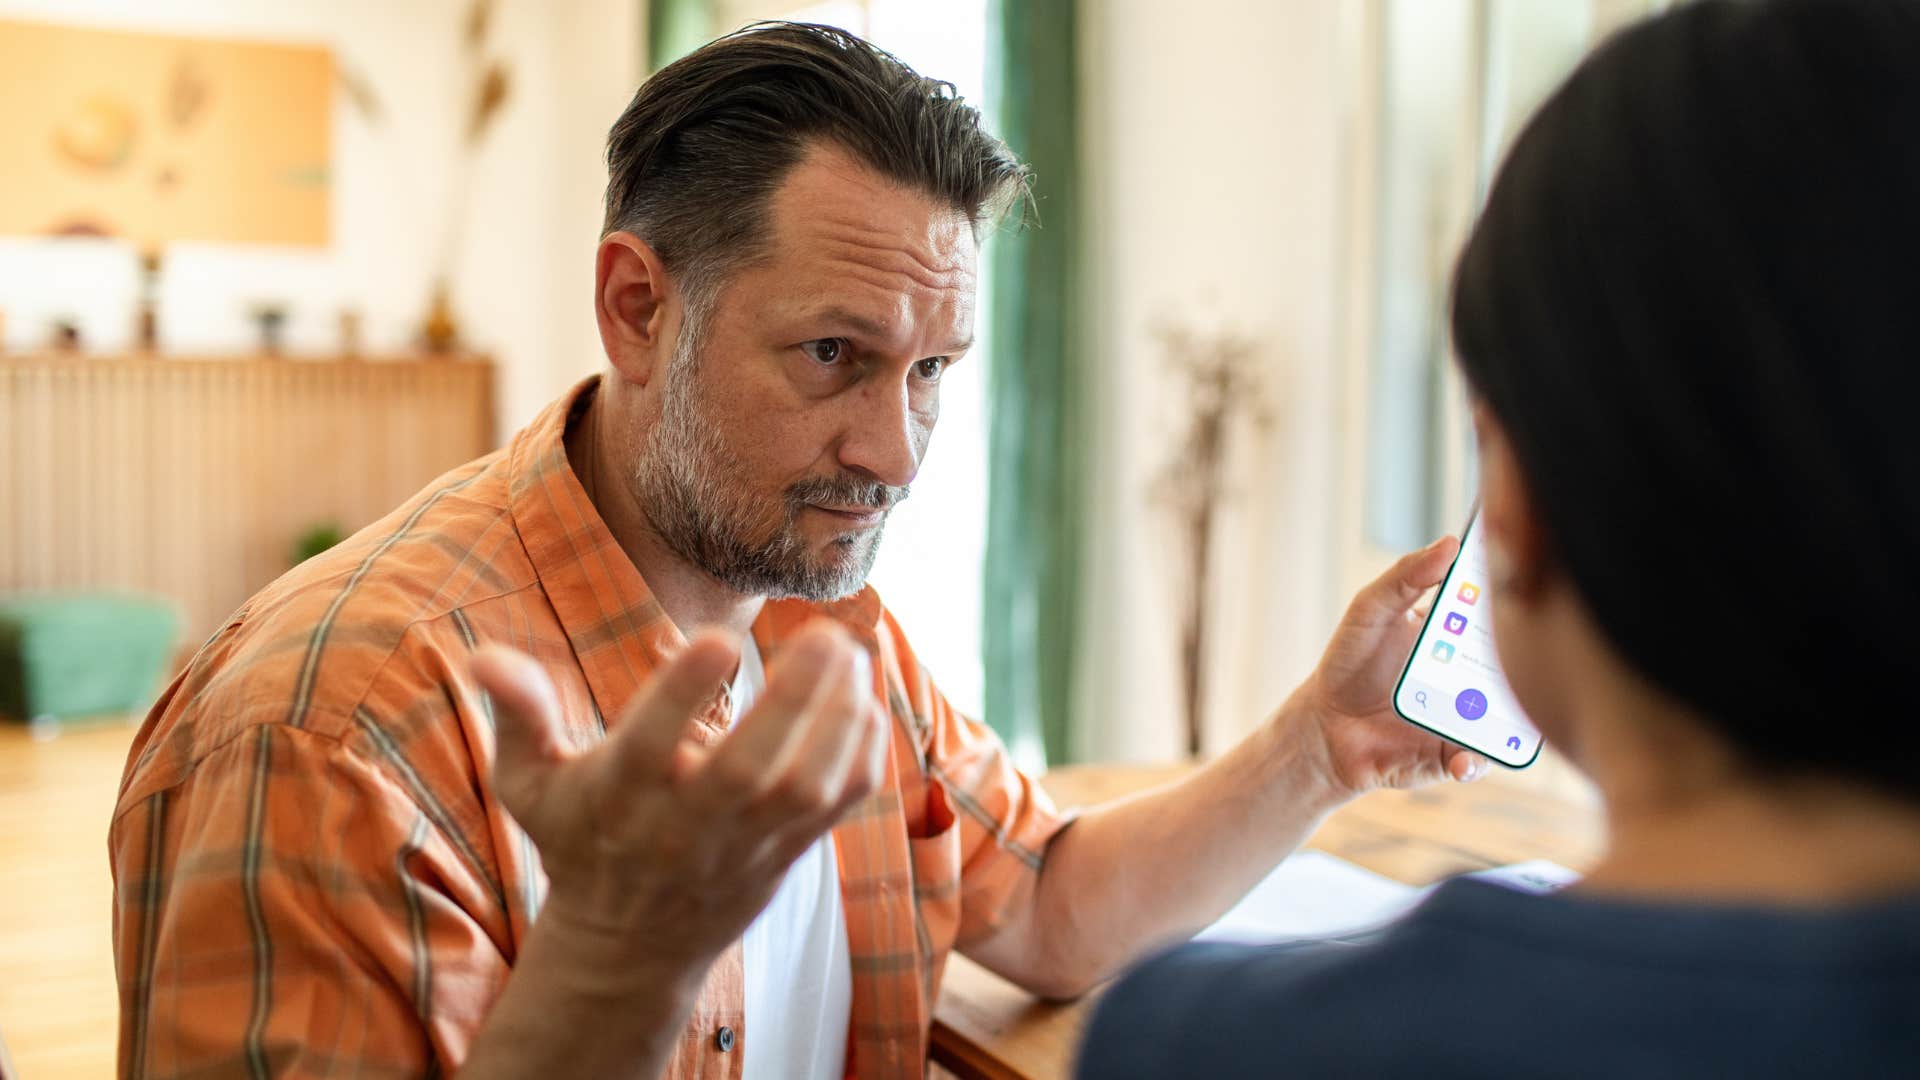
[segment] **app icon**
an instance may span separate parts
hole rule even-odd
[[[1444,641],[1436,641],[1430,655],[1434,660],[1441,663],[1449,663],[1455,655],[1455,647],[1451,644]]]
[[[1457,713],[1465,720],[1477,720],[1484,716],[1487,710],[1487,699],[1483,692],[1470,688],[1462,691],[1457,697],[1455,704]]]
[[[1522,740],[1517,736],[1510,736],[1506,741],[1507,748],[1517,750],[1522,747]]]
[[[1462,634],[1467,627],[1468,621],[1465,615],[1457,612],[1451,612],[1445,617],[1444,626],[1447,632],[1457,635]]]
[[[1480,596],[1480,590],[1478,586],[1470,583],[1463,583],[1457,595],[1460,602],[1467,605],[1475,605]]]

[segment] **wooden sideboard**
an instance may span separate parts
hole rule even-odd
[[[188,644],[196,644],[249,595],[290,567],[297,538],[316,526],[335,525],[348,534],[381,516],[438,474],[493,448],[493,368],[480,359],[299,360],[272,358],[201,359],[29,356],[0,359],[0,590],[87,589],[129,590],[166,597],[180,605]]]

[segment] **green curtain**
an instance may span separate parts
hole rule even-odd
[[[1078,623],[1086,445],[1078,272],[1081,226],[1078,175],[1076,0],[989,0],[988,102],[996,132],[1034,169],[1035,216],[1024,229],[1005,229],[989,242],[989,477],[983,632],[987,719],[1022,759],[1043,748],[1046,762],[1060,764],[1071,758],[1072,685]]]
[[[646,17],[646,46],[649,73],[657,71],[704,44],[715,36],[715,12],[711,0],[647,0]]]

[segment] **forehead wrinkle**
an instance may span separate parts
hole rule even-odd
[[[974,273],[963,263],[947,267],[934,267],[899,248],[881,248],[838,241],[822,252],[824,262],[842,273],[853,273],[880,287],[899,289],[899,278],[904,278],[921,289],[946,292],[964,288],[974,280]]]
[[[865,220],[828,215],[818,219],[817,228],[825,242],[856,254],[877,254],[884,257],[876,262],[904,262],[912,264],[900,271],[931,287],[944,287],[947,279],[972,277],[968,263],[959,250],[943,250],[942,239],[965,237],[965,242],[971,243],[971,234],[961,229],[947,230],[936,225],[925,233],[915,236],[902,235],[902,231],[880,228]]]
[[[937,307],[955,306],[965,297],[967,278],[931,283],[914,279],[895,270],[875,268],[869,261],[830,259],[823,264],[834,280],[858,284],[873,289],[882,308],[903,310],[925,304],[931,304]],[[901,277],[908,277],[909,283],[903,289]]]

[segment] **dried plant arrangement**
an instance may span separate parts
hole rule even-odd
[[[495,9],[494,0],[471,0],[462,31],[462,80],[467,102],[459,144],[456,148],[428,313],[421,330],[422,342],[430,352],[445,352],[457,347],[459,335],[450,297],[452,272],[458,262],[460,240],[467,215],[473,172],[480,147],[509,100],[512,83],[511,71],[504,59],[489,55],[488,42]]]
[[[1272,422],[1265,376],[1257,346],[1251,339],[1231,332],[1204,332],[1182,325],[1160,324],[1153,331],[1166,359],[1165,372],[1179,384],[1174,396],[1185,404],[1179,419],[1185,429],[1172,443],[1172,453],[1153,479],[1152,498],[1171,518],[1185,571],[1178,583],[1180,602],[1180,671],[1187,754],[1198,757],[1203,747],[1203,696],[1211,642],[1207,634],[1214,573],[1213,553],[1221,512],[1234,496],[1229,480],[1236,433],[1264,431]]]

